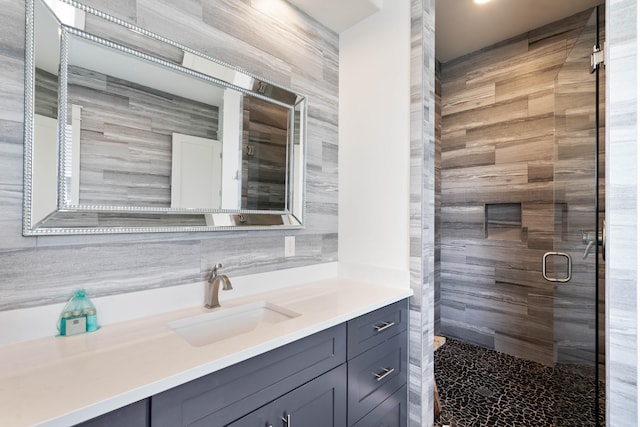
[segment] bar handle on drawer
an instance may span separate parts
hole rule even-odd
[[[379,373],[375,373],[373,374],[375,377],[377,381],[381,381],[388,376],[394,372],[395,370],[394,368],[388,369],[390,368],[383,368],[383,371]]]
[[[291,427],[291,416],[290,414],[286,414],[285,417],[281,417],[281,419],[283,422],[285,427]]]
[[[381,332],[395,325],[395,322],[388,322],[384,321],[381,325],[375,325],[374,328],[376,331],[377,332]]]

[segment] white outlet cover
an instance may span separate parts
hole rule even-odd
[[[284,256],[286,257],[290,257],[295,256],[295,236],[285,236],[285,243]]]

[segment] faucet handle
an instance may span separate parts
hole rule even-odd
[[[208,272],[206,277],[209,282],[212,283],[214,279],[218,276],[218,269],[220,269],[224,266],[220,263],[217,264],[215,264],[211,271],[209,273]]]

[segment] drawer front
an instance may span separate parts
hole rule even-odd
[[[268,426],[277,427],[281,426],[296,427],[346,427],[346,366],[344,364],[296,389],[267,405],[231,424],[227,427],[264,427]]]
[[[342,324],[266,353],[151,397],[151,419],[153,427],[204,426],[223,426],[260,407],[299,386],[345,362],[346,358],[346,326]]]
[[[382,344],[364,353],[348,362],[348,417],[349,425],[353,424],[384,401],[398,389],[407,383],[407,332],[405,331],[392,337]]]
[[[352,426],[355,427],[407,427],[407,391],[406,386],[403,386],[368,414]]]
[[[347,330],[348,350],[347,358],[350,359],[383,342],[393,336],[403,331],[407,330],[408,316],[408,300],[403,300],[359,317],[348,322]]]
[[[126,406],[87,421],[76,425],[76,427],[149,427],[149,399],[145,399]]]

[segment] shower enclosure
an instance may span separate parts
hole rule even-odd
[[[440,65],[436,79],[441,88],[441,110],[436,109],[437,138],[441,136],[440,250],[440,281],[436,285],[436,329],[437,333],[540,364],[541,369],[552,369],[555,377],[542,391],[551,402],[572,402],[571,409],[559,403],[548,416],[553,425],[573,425],[567,410],[587,416],[594,426],[604,421],[604,408],[597,403],[604,392],[604,261],[599,243],[604,217],[604,142],[604,67],[590,67],[594,46],[604,49],[604,6],[575,15],[466,56]],[[566,396],[571,387],[580,399]]]
[[[600,382],[604,380],[604,252],[602,232],[604,217],[604,148],[600,141],[604,141],[604,65],[600,63],[604,45],[603,14],[599,7],[591,15],[582,33],[577,39],[555,81],[554,90],[555,103],[554,124],[554,222],[553,251],[545,253],[543,271],[550,267],[555,274],[546,277],[554,286],[553,310],[554,338],[554,359],[560,376],[564,369],[580,370],[595,388],[593,403],[585,400],[584,412],[593,411],[595,421],[603,409],[596,404],[595,396],[599,394]],[[548,259],[553,259],[551,267]]]

